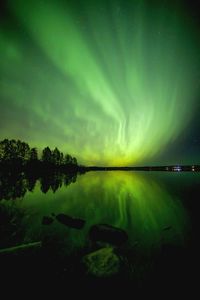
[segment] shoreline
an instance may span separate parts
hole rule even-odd
[[[78,169],[87,171],[155,171],[174,172],[199,172],[200,170],[200,166],[198,165],[185,165],[183,166],[152,166],[134,167],[104,167],[92,166],[88,167],[82,166],[84,167],[78,167]]]

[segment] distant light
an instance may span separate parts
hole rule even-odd
[[[182,169],[180,166],[174,166],[173,169],[173,171],[179,172],[183,170]]]

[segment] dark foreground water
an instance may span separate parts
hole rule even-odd
[[[70,281],[87,280],[92,282],[117,280],[124,281],[140,289],[147,287],[150,288],[154,285],[165,286],[166,288],[175,287],[183,289],[184,285],[196,284],[197,251],[199,219],[198,204],[200,192],[200,173],[132,172],[114,171],[112,172],[89,172],[85,174],[71,177],[62,175],[48,176],[37,181],[22,174],[17,178],[1,178],[0,192],[1,200],[0,204],[1,212],[1,249],[41,241],[42,245],[40,249],[18,251],[0,254],[3,277],[7,280],[16,280],[17,276],[25,279],[33,277],[35,282],[47,279],[64,285]],[[92,225],[101,223],[108,224],[125,230],[128,235],[128,240],[125,244],[118,246],[102,242],[92,242],[88,234]],[[107,274],[103,274],[104,270],[88,270],[83,264],[83,257],[101,248],[110,248],[120,260],[120,267],[109,265],[110,271],[106,270]],[[74,218],[86,220],[82,229],[73,228],[60,223],[56,220],[55,215],[63,213]],[[49,217],[46,223],[43,218],[44,216]]]

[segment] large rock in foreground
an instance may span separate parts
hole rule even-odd
[[[89,232],[90,239],[93,241],[102,241],[116,245],[120,245],[124,243],[128,240],[128,236],[126,232],[122,229],[110,225],[104,224],[98,224],[92,226]]]
[[[118,274],[120,269],[120,260],[118,256],[113,252],[113,248],[109,247],[105,248],[103,248],[89,254],[83,257],[83,263],[85,267],[86,273],[91,276],[101,278],[108,278]]]

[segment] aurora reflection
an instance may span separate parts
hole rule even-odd
[[[87,239],[88,233],[90,226],[100,223],[105,223],[125,229],[129,236],[129,241],[132,246],[136,242],[138,242],[142,250],[148,251],[152,247],[158,249],[162,244],[169,243],[180,245],[184,244],[188,232],[189,222],[186,210],[179,198],[175,197],[169,193],[163,184],[159,184],[150,174],[135,174],[131,172],[89,172],[83,176],[79,176],[76,183],[70,185],[57,190],[56,194],[50,190],[44,195],[40,190],[40,184],[38,183],[33,193],[31,192],[27,193],[23,200],[16,202],[21,208],[25,209],[28,216],[24,222],[26,226],[26,238],[36,240],[49,232],[49,228],[42,228],[41,220],[44,215],[51,215],[52,212],[57,213],[61,212],[86,220],[86,224],[83,230],[79,231],[71,229],[67,231],[66,227],[56,223],[51,227],[50,234],[61,234],[62,238],[66,236],[68,247],[83,247]],[[170,231],[163,230],[170,225]]]

